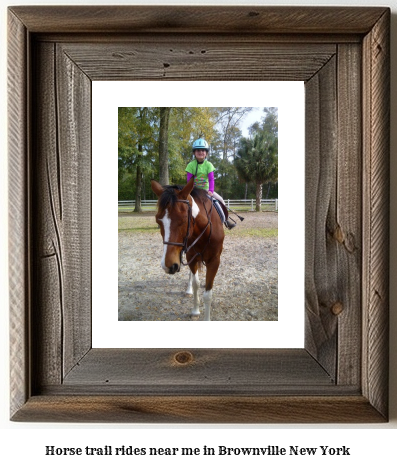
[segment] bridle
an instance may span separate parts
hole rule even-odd
[[[213,206],[212,198],[211,201],[211,205],[210,212],[208,212],[204,201],[203,205],[206,212],[208,221],[204,229],[200,234],[189,247],[188,242],[190,235],[190,229],[194,220],[192,214],[192,207],[189,200],[181,200],[179,199],[175,202],[187,204],[188,208],[188,217],[187,230],[186,235],[182,243],[178,242],[167,242],[163,241],[163,244],[166,245],[181,246],[182,248],[180,255],[181,264],[185,266],[190,265],[197,256],[201,256],[203,264],[204,262],[202,254],[209,244],[212,232],[212,223],[211,218]],[[207,243],[203,250],[201,252],[197,252],[192,259],[188,262],[183,262],[183,254],[187,254],[191,250],[204,234],[209,226],[210,228],[210,232]]]

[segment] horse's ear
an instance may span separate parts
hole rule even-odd
[[[186,199],[193,189],[194,185],[194,178],[192,177],[180,192],[178,195],[179,199]]]
[[[154,193],[159,197],[164,191],[163,187],[156,181],[155,180],[151,180],[151,186]]]

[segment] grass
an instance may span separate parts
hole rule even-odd
[[[127,232],[144,233],[142,232],[149,233],[154,233],[159,232],[159,230],[157,226],[155,228],[143,227],[135,227],[118,229],[119,232]]]
[[[120,206],[122,207],[118,207],[118,212],[120,213],[124,212],[133,213],[135,208],[135,206]],[[145,212],[151,212],[156,211],[156,205],[152,205],[154,206],[142,206],[142,211]]]
[[[141,217],[138,216],[134,217],[118,217],[118,228],[119,232],[124,231],[140,233],[155,233],[159,231],[158,226],[153,217]]]
[[[118,218],[118,228],[119,232],[150,233],[155,233],[160,232],[152,214],[149,218],[148,215],[141,216],[137,215],[132,217],[130,216]],[[246,228],[243,223],[239,223],[236,228],[230,231],[226,229],[225,230],[227,237],[250,237],[273,238],[278,236],[278,228],[258,228],[252,227]]]

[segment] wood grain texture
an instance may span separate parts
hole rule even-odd
[[[64,376],[68,373],[82,356],[91,348],[91,185],[91,80],[63,53],[61,47],[56,47],[56,72],[58,148],[59,171],[50,175],[55,182],[58,177],[64,207],[58,216],[61,221],[64,253],[63,261],[64,293],[64,345],[63,360]]]
[[[32,292],[34,306],[32,328],[32,349],[36,355],[33,364],[34,390],[37,384],[53,383],[58,384],[62,381],[63,371],[62,365],[64,300],[63,295],[63,250],[62,229],[59,219],[61,201],[59,177],[54,179],[52,175],[58,175],[59,160],[58,156],[56,99],[54,62],[55,52],[53,43],[34,47],[35,61],[37,65],[33,87],[33,94],[38,105],[34,106],[33,150],[34,160],[32,178],[35,183],[32,194],[33,230],[34,237],[33,278],[40,281]]]
[[[17,20],[13,14],[8,14],[8,36],[10,45],[8,51],[8,147],[9,157],[8,161],[9,169],[9,287],[10,317],[10,358],[11,364],[10,387],[11,391],[10,408],[13,415],[28,399],[30,392],[30,381],[29,368],[30,356],[29,347],[30,281],[29,267],[30,261],[30,241],[29,200],[27,189],[29,187],[28,142],[28,128],[26,117],[28,110],[28,99],[27,66],[26,61],[29,47],[26,28]]]
[[[362,218],[362,177],[361,86],[361,46],[348,44],[338,46],[338,53],[306,85],[306,208],[306,334],[306,347],[320,362],[339,384],[359,384],[361,372],[361,282],[362,242],[361,238]]]
[[[159,6],[130,7],[126,6],[89,6],[73,7],[69,6],[49,7],[34,7],[18,6],[11,9],[32,32],[102,33],[160,33],[168,32],[189,33],[222,33],[293,34],[311,34],[318,33],[322,34],[365,33],[370,31],[373,25],[384,13],[384,8],[380,7],[369,8],[329,7],[264,7],[256,6],[250,7],[214,6],[210,7],[194,6],[181,6],[177,7]]]
[[[206,389],[207,393],[212,388],[222,388],[224,393],[236,393],[237,389],[241,391],[259,392],[268,386],[276,387],[289,385],[328,386],[334,384],[333,380],[315,360],[303,349],[267,349],[266,362],[263,362],[263,350],[259,349],[220,349],[189,349],[188,362],[178,362],[178,354],[185,351],[181,349],[93,349],[85,356],[65,378],[63,384],[70,388],[89,384],[97,386],[112,387],[129,385],[135,391],[143,386],[147,392],[153,393],[166,390],[170,387],[192,393]]]
[[[363,252],[362,229],[363,171],[362,148],[362,108],[361,104],[362,60],[361,46],[357,45],[339,45],[337,69],[338,73],[337,103],[338,143],[337,168],[335,199],[335,216],[328,234],[337,242],[334,247],[337,260],[336,271],[338,276],[336,297],[333,303],[332,312],[338,322],[337,336],[338,340],[337,371],[337,381],[338,385],[360,384],[362,353],[361,323],[362,319],[362,256]]]
[[[337,121],[336,76],[336,60],[334,56],[306,85],[306,157],[305,180],[305,312],[306,319],[305,336],[305,347],[323,366],[332,377],[336,378],[337,338],[337,318],[332,312],[332,307],[341,296],[338,284],[337,261],[335,257],[338,241],[330,235],[335,227],[335,201],[337,166],[337,138],[336,125]]]
[[[380,422],[387,420],[388,246],[388,184],[389,10],[382,8],[269,8],[121,7],[13,7],[9,12],[10,216],[11,287],[13,304],[11,308],[11,418],[20,421],[171,422],[270,422]],[[211,71],[213,80],[230,80],[230,70],[239,70],[241,80],[270,80],[276,77],[306,81],[307,168],[306,173],[306,348],[301,350],[196,350],[186,353],[175,350],[91,350],[91,297],[90,212],[91,145],[90,141],[91,79],[191,80],[198,65]],[[356,35],[366,35],[362,44]]]
[[[386,420],[377,412],[365,398],[351,395],[338,397],[328,396],[319,397],[313,396],[256,397],[238,396],[234,397],[216,396],[181,396],[177,394],[173,396],[138,397],[131,394],[127,395],[105,396],[92,394],[88,396],[81,395],[45,396],[32,397],[28,403],[18,411],[12,420],[22,422],[26,421],[90,423],[175,423],[179,424],[196,423],[226,423],[231,424],[246,423],[294,423],[298,424],[309,423],[378,423]]]
[[[34,231],[37,235],[34,262],[35,275],[41,282],[34,292],[37,317],[34,323],[33,347],[38,359],[35,372],[36,384],[60,384],[64,376],[91,347],[91,179],[91,135],[90,126],[91,84],[87,77],[52,43],[37,43],[34,51],[37,64],[34,85],[35,98],[40,105],[35,107],[35,169],[34,178],[36,182],[32,209],[35,215]]]
[[[153,44],[150,38],[131,38],[127,44],[64,44],[63,49],[65,54],[93,80],[225,80],[264,80],[294,80],[307,81],[328,62],[329,58],[336,53],[336,46],[332,44],[264,44],[259,49],[256,42],[247,42],[243,44],[233,36],[197,42],[187,38],[181,43],[174,36],[161,37],[161,43]]]
[[[390,115],[390,60],[389,56],[390,42],[389,30],[390,12],[387,10],[364,40],[364,75],[363,79],[364,111],[364,190],[365,188],[363,235],[365,243],[363,258],[364,262],[363,279],[364,310],[363,329],[364,356],[363,361],[363,392],[381,412],[387,416],[388,406],[388,396],[389,296],[389,170],[390,136],[388,126]]]

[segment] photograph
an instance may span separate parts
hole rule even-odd
[[[278,107],[118,107],[118,303],[119,321],[278,321]]]

